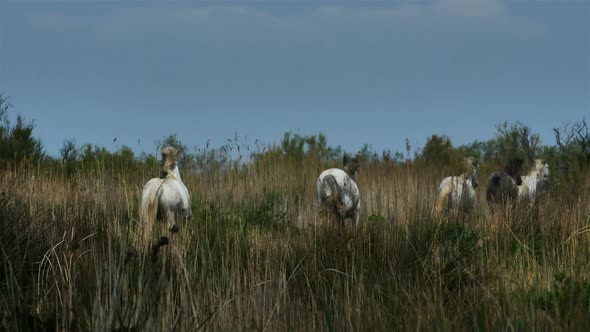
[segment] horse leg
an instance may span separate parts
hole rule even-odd
[[[151,259],[154,264],[157,260],[160,248],[169,244],[169,239],[166,237],[162,237],[156,241],[152,246],[151,251]]]
[[[339,225],[340,234],[343,235],[344,233],[344,226],[345,218],[343,217],[339,214],[337,214],[337,221]]]
[[[354,225],[355,230],[357,228],[358,228],[359,217],[359,213],[360,212],[356,211],[353,214],[352,220]]]

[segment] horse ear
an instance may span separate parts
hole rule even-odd
[[[467,172],[472,170],[472,168],[477,168],[478,164],[478,160],[476,158],[472,157],[464,157],[464,166]]]
[[[470,158],[468,157],[464,157],[463,160],[463,167],[467,169],[469,168],[470,162]]]

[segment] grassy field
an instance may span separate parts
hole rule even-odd
[[[180,171],[191,194],[193,220],[179,225],[181,230],[153,263],[148,250],[138,244],[141,231],[138,222],[140,195],[144,182],[160,173],[155,169],[136,169],[117,174],[104,168],[80,171],[68,178],[56,167],[11,167],[0,174],[0,283],[0,328],[7,330],[99,330],[103,331],[282,330],[298,331],[329,330],[588,330],[590,326],[590,198],[587,190],[590,176],[586,176],[581,191],[555,185],[549,195],[532,208],[524,206],[514,210],[492,213],[485,206],[485,189],[488,172],[483,165],[480,175],[479,205],[467,221],[432,222],[430,213],[439,181],[450,171],[426,167],[380,163],[362,165],[358,180],[362,198],[362,211],[359,230],[345,228],[343,232],[332,221],[319,215],[315,203],[315,184],[320,171],[330,166],[319,162],[276,159],[233,169],[195,174]]]

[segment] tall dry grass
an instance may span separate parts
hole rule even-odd
[[[588,329],[590,325],[590,200],[587,190],[569,191],[558,187],[534,207],[521,206],[513,210],[490,212],[484,202],[486,173],[481,174],[478,209],[465,221],[433,222],[430,215],[436,188],[446,171],[412,165],[394,166],[382,163],[365,164],[357,178],[363,198],[359,230],[341,229],[317,214],[315,186],[318,174],[328,166],[313,160],[299,161],[277,158],[221,171],[181,175],[192,196],[193,221],[184,225],[154,263],[147,249],[136,246],[141,232],[138,215],[142,186],[158,169],[142,169],[117,173],[105,171],[81,172],[67,178],[55,167],[5,169],[0,177],[0,256],[3,262],[0,272],[0,327],[7,330],[112,330],[116,331],[173,330],[522,330]],[[588,189],[590,177],[581,185]]]

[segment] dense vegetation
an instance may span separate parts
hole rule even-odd
[[[590,325],[590,172],[590,136],[584,120],[556,130],[556,145],[546,147],[524,124],[501,124],[493,139],[455,147],[447,136],[433,135],[410,160],[410,151],[376,153],[367,146],[358,152],[364,165],[358,179],[363,201],[359,230],[341,229],[319,214],[315,206],[315,181],[323,168],[339,165],[342,149],[330,147],[324,135],[306,137],[288,132],[279,145],[243,147],[236,136],[216,150],[208,146],[191,152],[173,135],[162,139],[160,145],[175,145],[185,151],[181,166],[182,178],[192,194],[193,219],[182,228],[155,263],[147,250],[136,245],[139,234],[138,213],[141,189],[146,180],[159,174],[156,156],[136,154],[126,146],[116,151],[89,145],[77,146],[74,140],[65,140],[59,160],[43,154],[41,142],[33,136],[34,125],[20,120],[13,124],[7,121],[8,99],[2,98],[0,142],[0,330],[181,330],[434,330],[509,330],[558,329],[587,330]],[[485,177],[512,156],[547,158],[552,169],[550,194],[533,207],[523,206],[508,211],[490,211],[485,204]],[[465,154],[481,159],[479,204],[468,220],[436,224],[430,215],[436,188],[442,177],[455,172]]]

